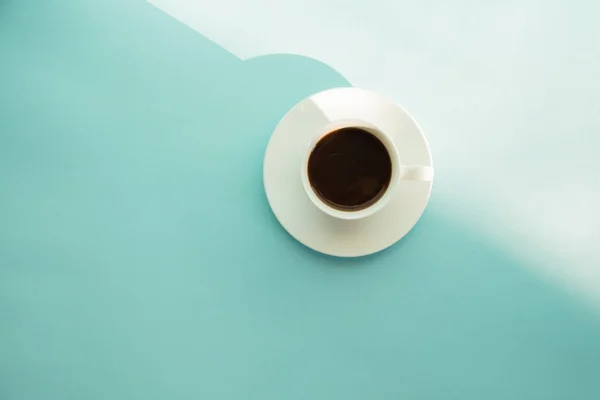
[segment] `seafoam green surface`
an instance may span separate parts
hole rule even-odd
[[[330,258],[310,251],[290,238],[271,215],[261,186],[262,156],[271,131],[285,111],[303,97],[326,88],[348,85],[344,77],[320,62],[293,55],[266,56],[244,62],[143,1],[0,1],[0,396],[1,400],[128,399],[490,399],[598,399],[600,395],[600,321],[563,292],[532,274],[530,269],[441,211],[446,199],[436,193],[420,224],[401,243],[375,256],[350,260]]]

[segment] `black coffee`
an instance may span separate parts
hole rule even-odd
[[[348,127],[331,132],[322,138],[317,144],[310,155],[308,163],[308,178],[315,192],[324,202],[337,209],[345,211],[356,211],[366,208],[373,204],[383,196],[390,182],[392,174],[392,165],[390,155],[382,142],[370,132],[360,128]]]

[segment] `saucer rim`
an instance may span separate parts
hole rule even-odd
[[[345,258],[363,257],[380,252],[396,244],[410,232],[421,218],[430,201],[435,173],[430,145],[421,127],[410,113],[390,97],[380,93],[353,87],[339,87],[325,90],[315,93],[301,100],[291,107],[277,123],[268,141],[263,161],[263,185],[269,206],[278,222],[287,233],[300,243],[312,250],[330,256]],[[380,240],[375,242],[384,242],[384,245],[371,245],[369,249],[362,247],[358,249],[350,248],[344,251],[337,249],[329,249],[327,245],[320,245],[306,240],[309,236],[293,234],[294,226],[286,226],[282,221],[281,212],[285,209],[280,205],[275,205],[269,193],[268,175],[269,171],[268,161],[269,150],[273,142],[275,135],[281,135],[280,125],[289,119],[291,114],[303,105],[317,97],[326,96],[340,91],[345,91],[352,95],[361,96],[365,95],[374,96],[380,101],[393,105],[394,112],[402,113],[404,117],[408,117],[423,141],[424,147],[419,150],[426,150],[428,161],[427,166],[431,167],[434,172],[434,176],[431,181],[424,181],[419,183],[426,185],[426,196],[418,204],[419,211],[414,213],[414,221],[406,224],[401,230],[405,232],[392,240]],[[401,203],[403,198],[396,199],[392,198],[378,213],[398,214],[390,208]],[[352,224],[364,223],[374,219],[372,215],[364,219],[356,220],[346,220],[345,223]],[[391,140],[397,145],[402,137],[398,136]],[[331,220],[333,225],[334,217],[328,216]],[[373,124],[377,121],[366,121]],[[312,223],[305,220],[301,223]],[[287,225],[293,225],[288,220]],[[318,208],[311,202],[312,207]],[[307,131],[307,138],[311,137]],[[412,207],[417,209],[417,204]],[[322,210],[318,211],[325,214]]]

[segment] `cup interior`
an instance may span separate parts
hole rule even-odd
[[[310,145],[305,159],[303,175],[305,188],[314,203],[324,211],[337,217],[349,219],[359,218],[376,211],[388,197],[398,177],[398,153],[391,139],[375,126],[361,121],[342,121],[329,126]]]

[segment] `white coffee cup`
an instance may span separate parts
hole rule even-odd
[[[416,165],[406,165],[402,164],[398,150],[392,138],[384,131],[371,123],[357,119],[346,119],[331,122],[310,142],[305,151],[301,164],[301,178],[304,189],[308,197],[317,208],[332,217],[345,220],[357,220],[371,216],[384,208],[394,195],[397,187],[403,181],[431,181],[433,177],[433,170],[432,166]],[[378,139],[385,147],[390,157],[391,163],[391,179],[383,195],[371,205],[357,210],[341,210],[333,207],[322,199],[315,191],[310,182],[308,174],[308,165],[310,156],[318,143],[327,135],[344,128],[357,128],[367,131]]]

